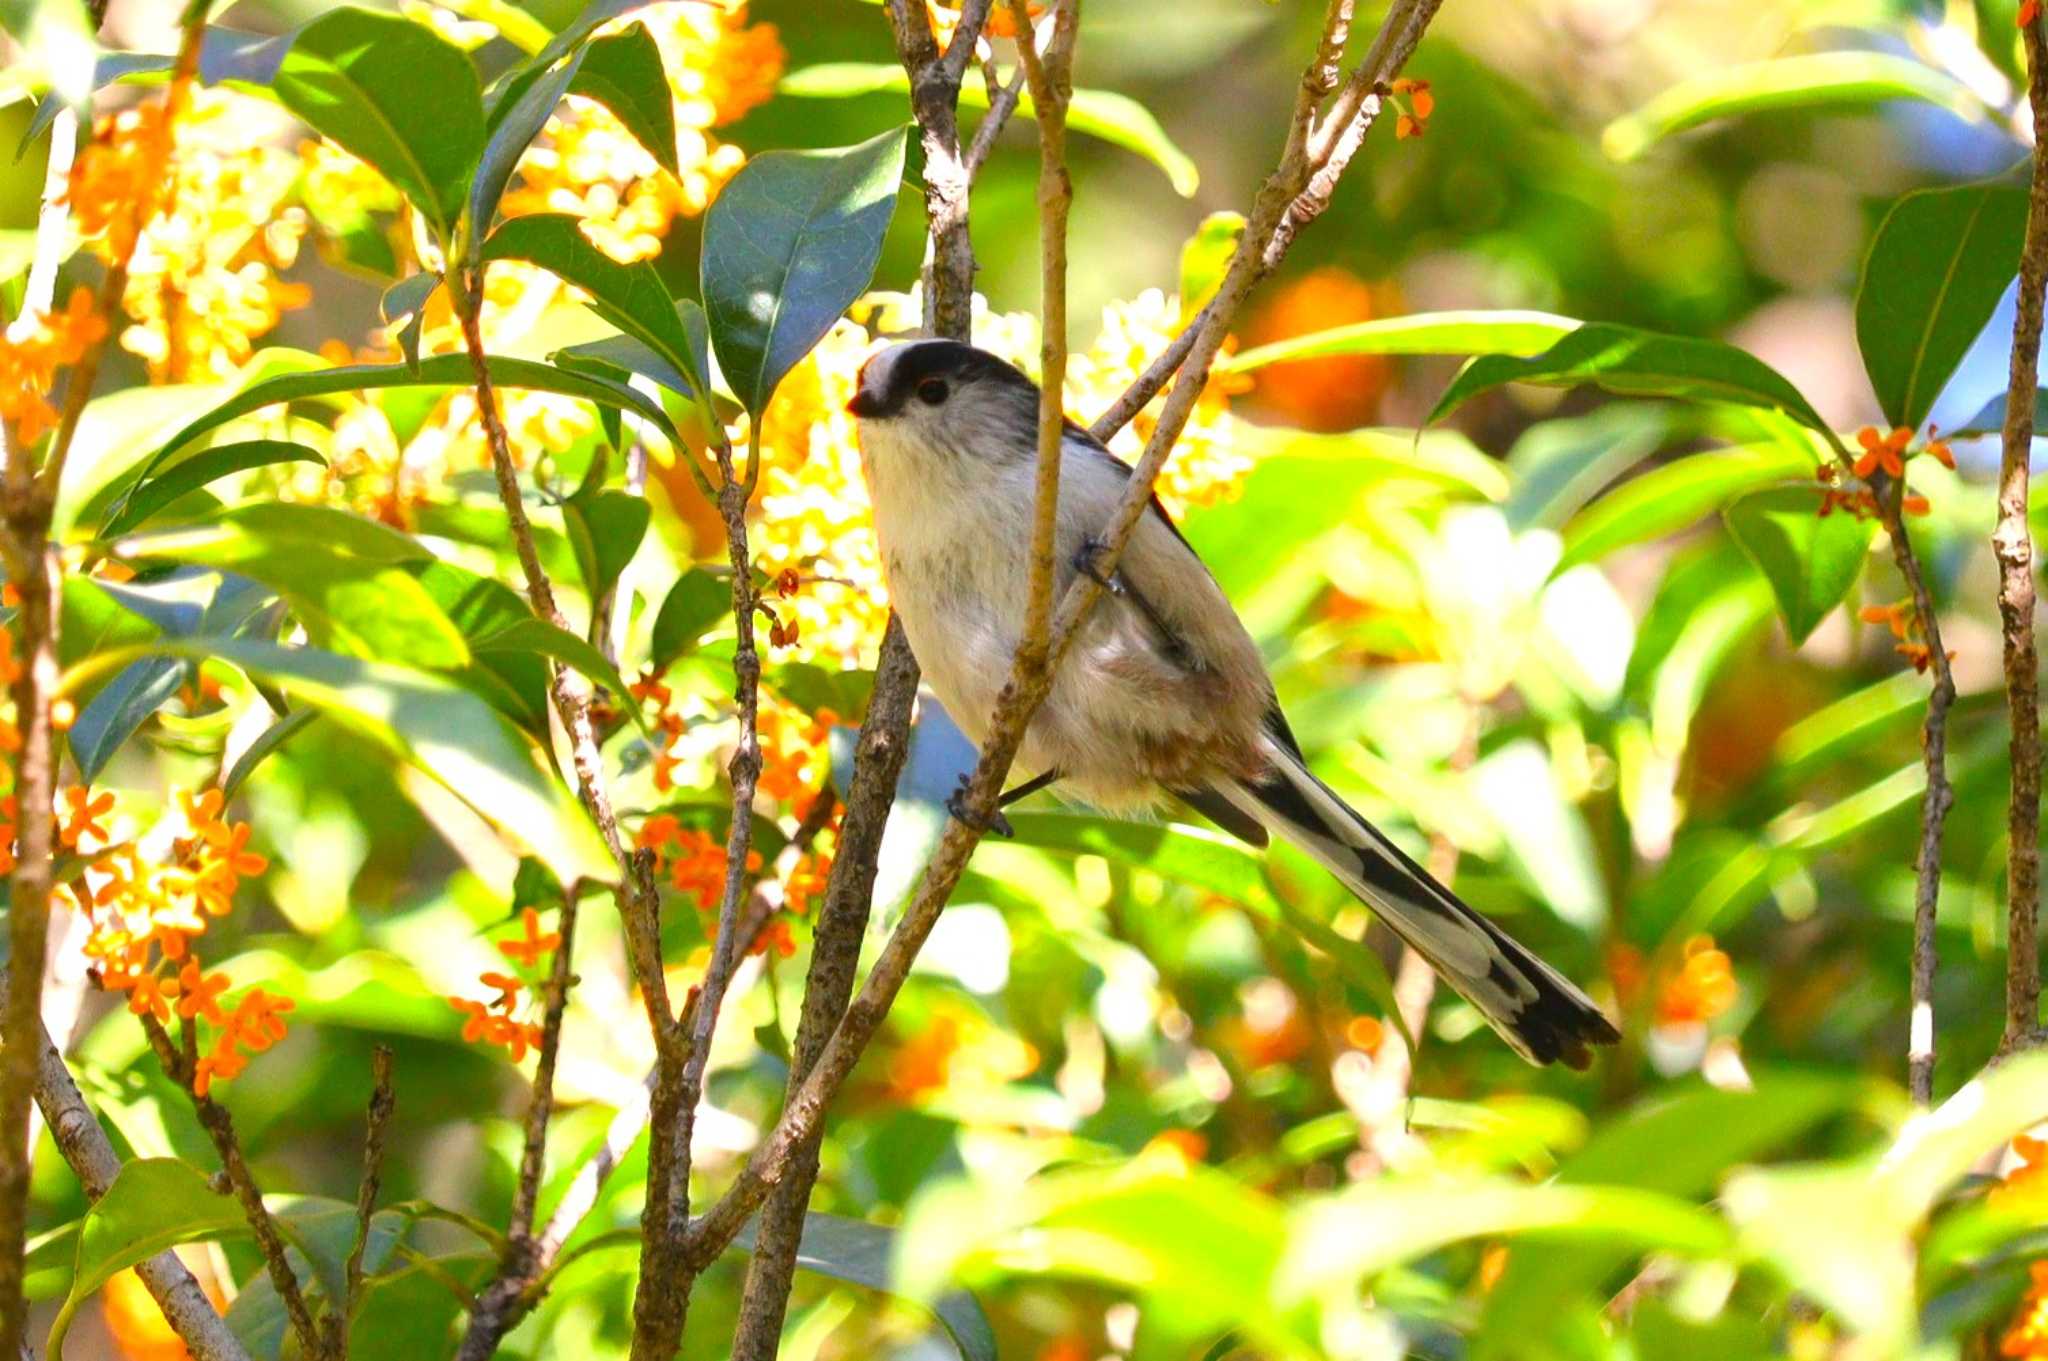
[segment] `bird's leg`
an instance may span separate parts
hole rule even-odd
[[[993,812],[985,819],[976,818],[967,806],[965,798],[970,775],[963,773],[954,792],[949,797],[946,804],[949,814],[958,820],[983,832],[1008,839],[1015,836],[1014,828],[1000,810],[1056,782],[1062,775],[1057,769],[1050,769],[1001,795]]]
[[[1175,662],[1185,667],[1192,665],[1192,655],[1180,636],[1142,594],[1132,588],[1121,571],[1105,577],[1094,564],[1105,546],[1100,540],[1089,538],[1084,541],[1072,560],[1075,570],[1098,584],[1108,593],[1131,604],[1156,631],[1166,651]]]

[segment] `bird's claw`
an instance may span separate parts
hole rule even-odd
[[[947,811],[954,819],[986,835],[995,835],[1006,839],[1015,838],[1014,827],[1001,812],[992,810],[986,818],[979,817],[967,806],[966,797],[969,776],[962,775],[956,788],[946,801]]]
[[[1099,555],[1107,548],[1101,540],[1091,537],[1083,540],[1072,560],[1072,566],[1081,575],[1093,581],[1109,593],[1119,595],[1124,593],[1120,575],[1105,576],[1096,566]]]

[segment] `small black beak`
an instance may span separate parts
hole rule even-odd
[[[866,386],[861,386],[845,408],[851,413],[859,417],[872,417],[880,414],[882,410],[882,403],[880,398]]]

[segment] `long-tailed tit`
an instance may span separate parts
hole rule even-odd
[[[1516,1051],[1533,1062],[1590,1063],[1590,1046],[1616,1042],[1616,1028],[1580,990],[1441,885],[1311,773],[1281,711],[1258,649],[1212,577],[1156,501],[1142,519],[1025,736],[1017,763],[1036,776],[1004,799],[1050,784],[1105,812],[1147,808],[1171,795],[1247,842],[1263,847],[1276,833],[1324,865],[1479,1011]],[[953,341],[925,340],[897,344],[868,359],[849,409],[859,418],[861,450],[889,592],[927,682],[950,714],[978,744],[983,739],[1018,642],[1027,602],[1039,390],[1022,372],[986,352]],[[1094,567],[1095,542],[1129,483],[1128,466],[1070,421],[1062,448],[1055,592]]]

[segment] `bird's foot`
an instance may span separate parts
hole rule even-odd
[[[1122,595],[1124,590],[1120,574],[1105,575],[1098,569],[1097,562],[1107,545],[1097,538],[1090,537],[1083,540],[1072,560],[1072,565],[1079,574],[1093,581],[1111,594]]]
[[[1013,826],[1001,812],[992,810],[986,818],[977,816],[967,805],[966,796],[970,777],[965,773],[959,777],[958,785],[946,801],[947,812],[956,820],[986,835],[995,835],[1006,839],[1013,838],[1015,834]]]

